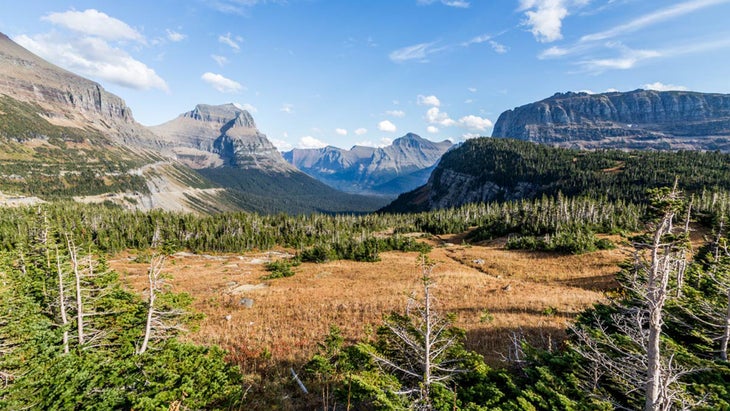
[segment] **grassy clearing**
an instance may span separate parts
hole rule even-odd
[[[165,270],[170,274],[175,291],[187,291],[195,298],[194,308],[207,315],[198,330],[188,337],[196,342],[220,345],[231,352],[232,357],[246,372],[253,372],[264,363],[295,363],[309,358],[332,324],[338,325],[346,338],[355,340],[369,334],[385,312],[404,310],[409,294],[418,289],[419,273],[416,265],[417,253],[388,252],[381,254],[381,261],[373,263],[338,261],[321,264],[304,263],[294,268],[295,276],[264,281],[260,278],[266,274],[265,262],[286,258],[286,249],[276,252],[218,256],[178,255],[169,260]],[[563,339],[566,322],[583,309],[602,299],[604,291],[614,286],[613,275],[618,271],[617,264],[628,256],[624,247],[576,256],[505,250],[503,239],[476,246],[458,246],[459,236],[431,239],[435,247],[429,256],[438,262],[435,272],[437,302],[441,310],[455,314],[457,325],[467,330],[467,347],[483,354],[490,363],[497,363],[509,350],[511,334],[515,332],[543,347],[558,345]],[[146,284],[146,265],[122,254],[110,262],[134,289],[143,291]]]

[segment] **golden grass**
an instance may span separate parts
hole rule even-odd
[[[186,337],[198,343],[219,345],[231,352],[231,358],[240,364],[244,371],[253,371],[263,361],[303,361],[311,356],[332,325],[339,326],[350,341],[362,338],[373,331],[385,313],[403,310],[410,294],[419,291],[420,272],[416,253],[382,252],[380,262],[366,263],[339,261],[322,264],[305,263],[295,269],[296,276],[266,281],[259,280],[265,273],[262,261],[283,257],[277,253],[254,253],[213,256],[178,255],[171,258],[165,267],[175,291],[186,291],[194,297],[194,309],[207,315],[198,330]],[[440,311],[455,313],[457,325],[467,331],[467,347],[484,355],[488,362],[495,363],[508,351],[510,334],[517,331],[533,343],[543,346],[560,344],[568,321],[582,310],[603,298],[603,291],[613,286],[613,275],[618,271],[617,264],[628,256],[625,250],[602,251],[579,256],[571,256],[504,250],[503,242],[497,241],[478,246],[447,245],[435,247],[429,256],[438,263],[433,272],[436,284],[434,292]],[[120,255],[109,262],[132,288],[142,293],[146,286],[146,264],[133,262],[128,255]],[[263,284],[267,286],[241,292],[241,286]],[[253,300],[253,306],[248,308],[240,303],[245,298]],[[458,242],[459,238],[446,237],[440,240]]]

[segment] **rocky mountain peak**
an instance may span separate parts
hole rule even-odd
[[[205,122],[219,124],[222,126],[226,125],[233,126],[237,126],[255,129],[256,125],[253,118],[249,112],[240,108],[234,104],[230,103],[229,104],[217,105],[198,104],[192,111],[183,114],[182,117]],[[229,125],[232,121],[233,123]]]

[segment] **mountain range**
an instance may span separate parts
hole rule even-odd
[[[348,150],[330,146],[318,149],[294,149],[283,154],[284,158],[299,169],[336,189],[351,193],[392,196],[411,190],[425,183],[433,168],[443,154],[454,145],[449,141],[432,142],[412,133],[407,134],[393,141],[391,145],[377,148],[357,145]]]
[[[1,198],[46,200],[71,197],[81,202],[110,202],[129,208],[157,208],[208,213],[230,210],[245,210],[265,213],[350,212],[372,211],[385,204],[385,200],[339,192],[292,167],[257,128],[250,114],[233,105],[211,106],[201,105],[171,121],[152,128],[145,127],[135,121],[131,111],[122,99],[106,91],[99,84],[64,70],[34,55],[4,35],[0,35],[0,184]]]

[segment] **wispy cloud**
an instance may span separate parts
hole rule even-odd
[[[269,3],[280,4],[286,3],[286,0],[202,0],[202,2],[212,9],[229,14],[239,14],[243,15],[247,14],[252,7]]]
[[[257,113],[258,109],[254,106],[248,103],[241,104],[239,103],[232,103],[239,109],[248,111],[250,113]]]
[[[397,118],[401,118],[405,117],[406,113],[404,111],[400,110],[388,110],[390,111],[386,111],[386,115],[388,115]]]
[[[336,128],[335,130],[336,134],[340,135],[341,136],[347,136],[348,134],[348,130],[343,128]]]
[[[187,36],[184,34],[170,29],[166,29],[167,39],[173,42],[178,42],[184,40]]]
[[[461,0],[417,0],[417,4],[422,5],[429,5],[435,3],[439,3],[450,7],[463,8],[469,8],[471,4],[469,1]]]
[[[619,55],[611,58],[589,58],[581,60],[577,63],[586,71],[598,74],[610,70],[622,70],[631,69],[639,63],[645,60],[661,57],[662,53],[656,50],[636,50],[619,43],[609,45],[610,48],[619,50]]]
[[[235,51],[240,51],[240,45],[238,44],[244,40],[239,36],[234,36],[229,32],[225,35],[221,35],[218,37],[218,41],[223,44],[227,45]]]
[[[625,23],[600,32],[598,32],[581,37],[580,41],[585,42],[602,41],[635,32],[651,25],[657,24],[675,18],[680,17],[687,14],[707,7],[730,2],[730,0],[691,0],[658,10]]]
[[[293,105],[288,103],[284,103],[280,109],[280,111],[289,114],[293,114],[294,112],[294,107]]]
[[[214,54],[210,56],[218,65],[222,67],[229,63],[229,61],[227,57],[219,55]]]
[[[428,56],[441,50],[441,48],[434,47],[435,42],[428,43],[421,43],[401,48],[393,51],[389,54],[389,58],[394,62],[398,63],[402,63],[407,61],[416,60],[420,62],[428,62]]]
[[[359,136],[366,134],[368,130],[365,128],[359,128],[355,130],[354,133]]]

